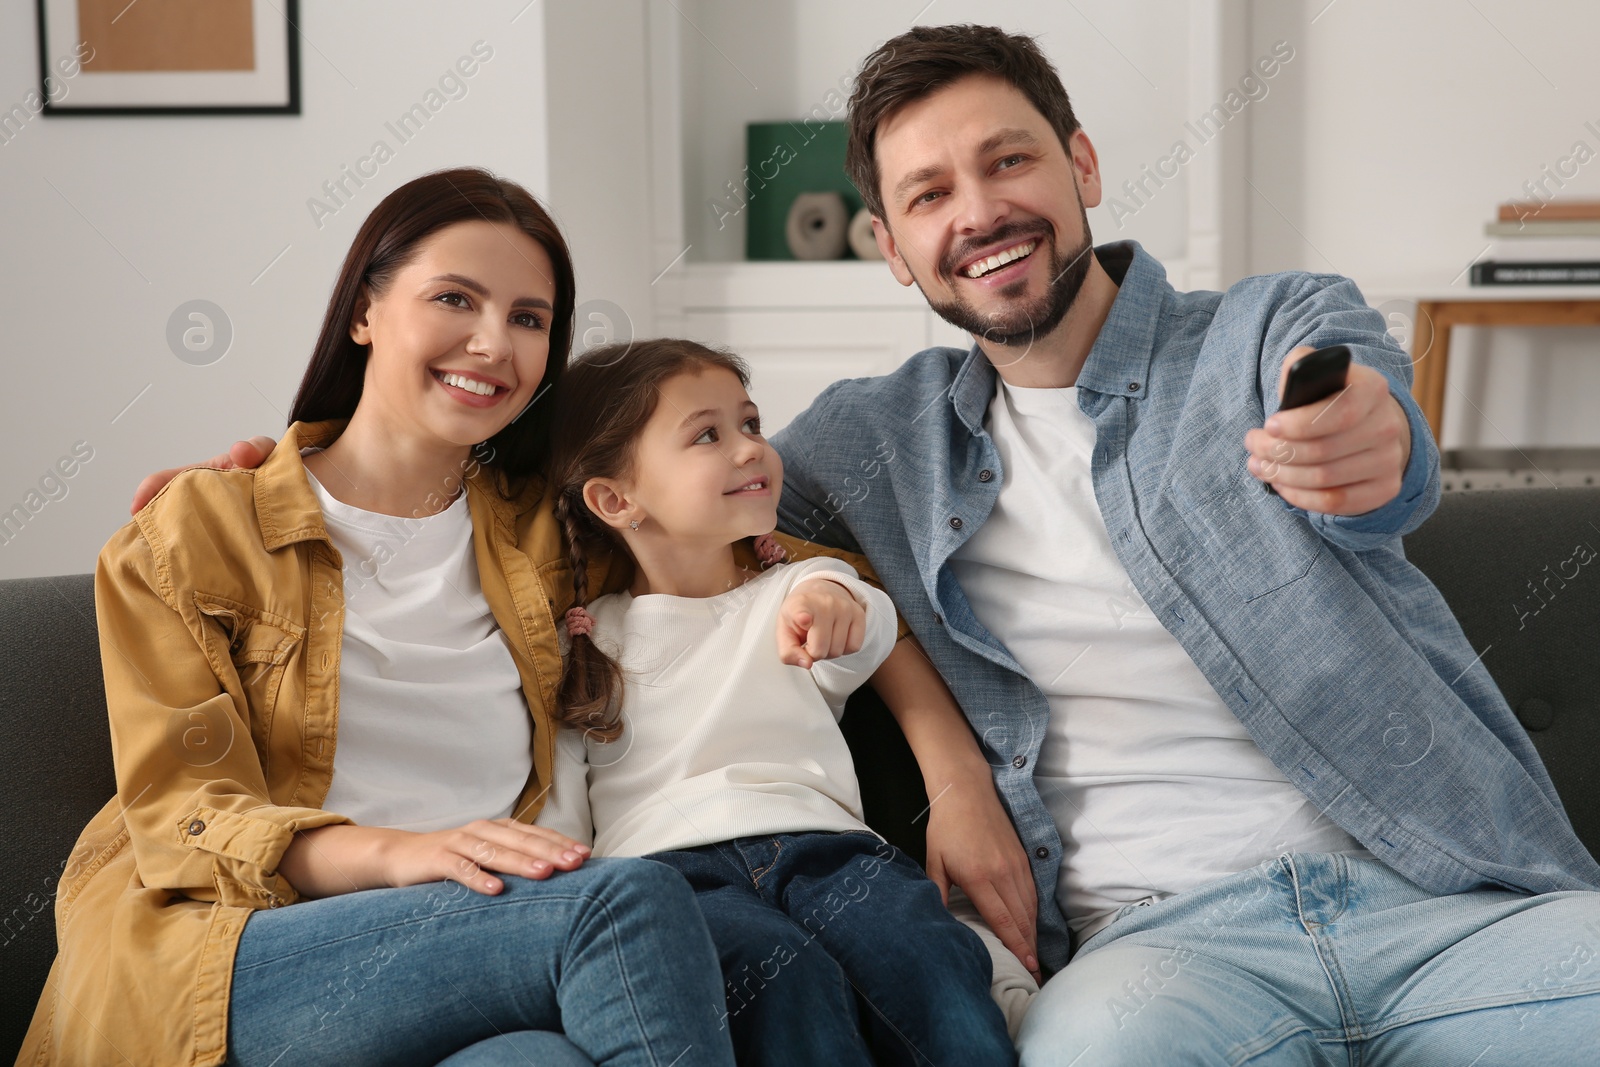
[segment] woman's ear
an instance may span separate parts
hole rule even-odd
[[[368,319],[371,306],[370,291],[364,283],[360,288],[350,325],[350,337],[356,344],[365,346],[371,344],[371,328]]]
[[[593,514],[610,527],[618,530],[629,528],[631,521],[644,519],[642,512],[627,496],[621,484],[613,479],[591,478],[584,485],[582,493],[584,502]]]

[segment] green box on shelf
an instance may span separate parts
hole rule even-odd
[[[747,126],[747,168],[739,184],[748,179],[748,198],[744,211],[746,218],[746,257],[750,260],[794,260],[785,236],[787,216],[795,197],[808,192],[833,191],[841,193],[851,218],[862,206],[861,197],[844,172],[847,123],[798,119],[791,122],[752,123]],[[719,200],[725,209],[738,206],[738,194],[725,190]],[[844,258],[857,258],[847,247]]]

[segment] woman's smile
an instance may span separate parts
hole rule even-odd
[[[497,405],[512,392],[511,388],[501,381],[482,375],[467,372],[432,369],[430,372],[447,396],[467,406],[478,408],[490,408]]]

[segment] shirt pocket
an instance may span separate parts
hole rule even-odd
[[[193,597],[197,608],[215,628],[207,633],[208,644],[215,638],[217,646],[207,651],[224,654],[232,664],[246,697],[254,744],[265,766],[273,716],[286,672],[304,642],[306,628],[284,616],[219,596],[196,591]]]
[[[1193,578],[1218,578],[1245,603],[1278,591],[1306,576],[1324,549],[1323,539],[1302,516],[1290,511],[1248,471],[1243,454],[1233,463],[1211,467],[1214,476],[1172,485],[1174,507],[1192,540],[1182,551],[1174,569]]]

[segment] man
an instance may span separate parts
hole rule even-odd
[[[1600,1027],[1600,870],[1575,837],[1539,759],[1436,590],[1404,560],[1400,542],[1438,503],[1437,450],[1409,392],[1410,364],[1348,279],[1295,273],[1248,279],[1224,293],[1175,293],[1159,265],[1133,241],[1092,248],[1085,209],[1101,200],[1099,163],[1053,68],[1030,39],[980,26],[913,28],[867,58],[852,97],[849,164],[891,270],[976,341],[975,347],[922,351],[890,376],[836,383],[774,440],[787,467],[780,529],[866,555],[967,712],[1027,853],[1038,895],[1038,958],[1047,979],[1018,1036],[1024,1064],[1275,1063],[1582,1063]],[[1295,356],[1338,343],[1354,353],[1347,388],[1319,404],[1278,412],[1284,373]],[[1027,915],[995,911],[1008,945],[1026,938]]]
[[[1050,977],[1018,1037],[1024,1063],[1581,1062],[1600,1022],[1600,869],[1574,836],[1541,762],[1437,592],[1403,557],[1400,542],[1438,503],[1437,449],[1409,392],[1410,364],[1348,279],[1295,273],[1248,279],[1224,293],[1175,293],[1158,264],[1133,241],[1092,249],[1085,209],[1102,198],[1097,158],[1052,67],[1030,39],[979,26],[913,28],[867,58],[852,96],[847,166],[866,203],[889,269],[977,342],[973,350],[929,349],[886,377],[836,383],[774,440],[787,464],[780,523],[786,531],[866,554],[967,712],[1031,860],[1039,894],[1039,954]],[[1355,356],[1345,390],[1314,406],[1276,411],[1286,367],[1300,354],[1340,343]]]

